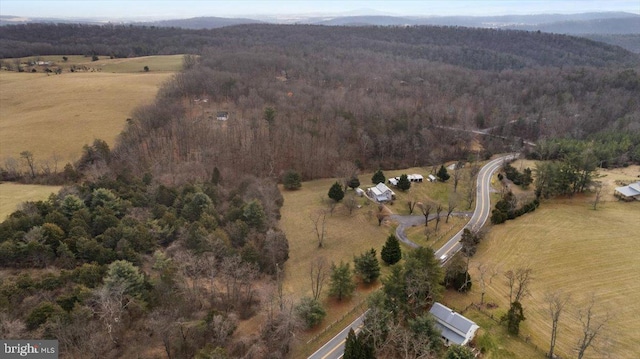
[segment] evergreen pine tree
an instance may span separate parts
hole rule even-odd
[[[438,179],[442,182],[446,182],[450,177],[446,168],[444,165],[441,165],[441,166],[436,175]]]
[[[290,190],[295,190],[301,188],[301,175],[297,172],[293,170],[288,170],[285,174],[283,180],[283,185],[285,189]]]
[[[399,242],[393,234],[388,237],[386,242],[383,246],[381,252],[381,257],[386,264],[392,265],[398,262],[402,257],[401,249]]]
[[[373,176],[372,178],[372,182],[375,186],[376,185],[379,183],[384,183],[386,179],[382,171],[382,170],[379,169]]]
[[[340,202],[344,197],[344,192],[341,185],[336,181],[332,186],[329,191],[328,194],[329,198],[333,199],[336,202]]]
[[[356,175],[349,180],[348,186],[354,190],[360,186],[360,182],[358,177]]]
[[[364,253],[358,257],[354,257],[355,272],[359,275],[363,282],[368,284],[375,282],[380,275],[380,268],[379,263],[376,257],[376,252],[373,248],[369,251]]]
[[[352,277],[352,274],[349,263],[345,263],[341,262],[339,266],[332,264],[331,271],[331,281],[329,291],[330,295],[337,298],[338,300],[342,300],[343,298],[351,296],[355,289],[355,284]]]
[[[399,178],[398,183],[397,181],[397,186],[400,190],[405,191],[411,188],[411,183],[409,180],[407,175],[406,174],[402,174]]]
[[[343,359],[360,359],[360,344],[357,338],[353,329],[351,328],[346,339],[345,344],[344,350]]]

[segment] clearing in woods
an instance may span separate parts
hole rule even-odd
[[[446,301],[453,309],[462,310],[472,302],[480,303],[480,292],[478,264],[483,264],[491,270],[499,271],[488,287],[484,302],[497,304],[497,308],[484,310],[497,319],[508,310],[508,290],[503,273],[508,270],[523,267],[533,268],[533,280],[530,287],[531,295],[522,300],[526,320],[521,323],[521,338],[527,338],[543,352],[548,351],[551,326],[544,297],[547,291],[561,290],[571,294],[572,300],[560,320],[556,353],[562,357],[573,357],[576,353],[574,349],[580,335],[580,323],[577,318],[578,309],[585,308],[592,293],[597,297],[595,311],[599,316],[609,312],[612,317],[599,339],[600,352],[589,349],[584,358],[636,358],[640,350],[640,318],[637,314],[640,309],[640,282],[636,279],[640,268],[640,238],[640,201],[627,203],[618,201],[612,195],[615,187],[621,182],[631,182],[638,179],[640,166],[632,166],[627,168],[599,171],[607,177],[600,179],[606,186],[602,201],[595,212],[592,207],[593,195],[581,195],[570,198],[543,201],[540,208],[534,212],[502,225],[493,226],[471,262],[471,275],[474,280],[472,291],[465,295],[447,293]]]
[[[134,108],[153,101],[160,85],[171,77],[174,72],[180,69],[183,55],[123,59],[103,59],[93,62],[83,56],[69,56],[67,63],[63,63],[60,56],[42,56],[41,61],[55,61],[64,69],[61,75],[46,74],[42,72],[32,73],[0,71],[0,161],[4,162],[8,158],[20,159],[20,152],[28,150],[32,152],[36,161],[57,159],[60,171],[66,162],[76,161],[80,156],[83,145],[90,144],[97,138],[104,140],[112,147]],[[67,70],[70,65],[79,66],[83,65],[96,71],[79,71],[72,73]],[[150,72],[144,72],[143,66],[149,66]]]
[[[47,199],[51,193],[56,194],[63,187],[55,186],[27,185],[8,183],[0,183],[0,222],[4,221],[6,217],[18,209],[22,202],[43,200]]]

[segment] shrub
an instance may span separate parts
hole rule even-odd
[[[35,308],[31,312],[27,317],[26,320],[27,329],[31,330],[35,330],[43,324],[53,315],[61,309],[58,306],[50,302],[42,302]]]
[[[309,297],[303,297],[300,302],[295,306],[295,311],[299,318],[305,322],[307,328],[311,328],[319,324],[323,320],[326,315],[326,311],[322,307],[321,303],[317,300]]]

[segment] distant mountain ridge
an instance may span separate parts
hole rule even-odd
[[[499,16],[434,16],[430,17],[414,16],[393,16],[380,14],[372,15],[310,15],[252,18],[229,18],[208,16],[195,18],[140,22],[115,22],[122,24],[131,24],[144,26],[173,27],[188,29],[214,29],[231,26],[260,23],[299,24],[334,26],[418,26],[422,25],[453,26],[534,31],[580,36],[618,46],[640,54],[640,15],[626,12],[593,12],[591,13],[566,14],[503,15]],[[0,17],[0,25],[22,24],[35,22],[48,23],[67,23],[106,24],[97,20],[25,18],[5,15]]]
[[[168,27],[178,27],[188,29],[211,29],[237,25],[248,24],[263,23],[263,21],[246,18],[234,18],[212,17],[195,17],[197,18],[168,20],[134,23],[138,25]]]
[[[495,28],[510,28],[526,30],[557,31],[568,34],[589,33],[594,34],[617,34],[640,33],[640,15],[626,12],[590,12],[592,13],[562,14],[504,15],[496,16],[396,16],[380,14],[370,15],[312,15],[229,18],[225,17],[205,16],[192,18],[149,21],[123,21],[87,19],[31,18],[18,16],[4,15],[0,16],[0,24],[4,25],[35,22],[52,23],[120,23],[140,25],[170,27],[179,27],[191,29],[206,29],[243,24],[264,23],[270,23],[289,24],[293,23],[323,25],[338,25],[343,26],[353,24],[375,26],[429,25]],[[620,26],[612,26],[611,22],[618,22]]]

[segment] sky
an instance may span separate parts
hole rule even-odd
[[[0,0],[0,15],[9,15],[29,17],[113,19],[124,19],[139,18],[154,19],[185,18],[205,16],[233,17],[267,15],[338,14],[352,13],[360,15],[365,8],[371,14],[429,16],[467,15],[472,16],[518,14],[545,14],[556,13],[560,14],[611,11],[622,11],[640,14],[640,0],[526,0],[522,1],[506,0],[451,0],[447,1],[423,0],[404,1],[382,0],[331,0],[327,1],[295,0],[282,1],[260,0],[127,0]]]

